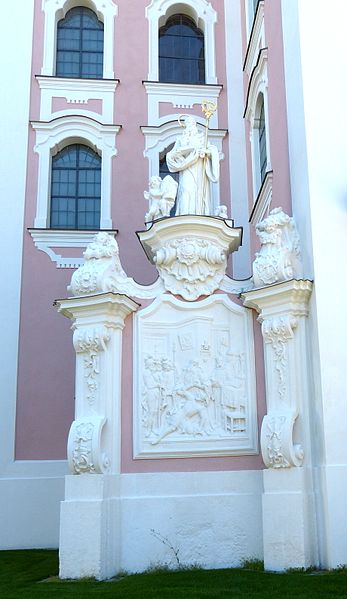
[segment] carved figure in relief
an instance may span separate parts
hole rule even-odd
[[[166,161],[170,172],[179,172],[179,182],[175,215],[182,215],[190,214],[195,215],[211,215],[211,183],[216,183],[219,179],[219,153],[217,147],[208,143],[203,133],[199,132],[195,118],[190,115],[185,117],[183,122],[183,114],[179,119],[179,123],[184,129],[182,135],[178,137],[173,148],[166,156]]]
[[[143,406],[145,414],[144,418],[147,430],[147,436],[157,432],[159,428],[162,393],[162,389],[159,371],[160,371],[159,362],[149,355],[145,360],[144,383]]]
[[[183,332],[176,337],[179,341],[181,369],[177,363],[177,345],[173,343],[172,360],[165,356],[147,355],[144,360],[142,403],[142,421],[146,438],[155,446],[172,434],[194,437],[198,436],[205,437],[213,435],[219,437],[246,432],[246,405],[245,358],[243,354],[231,352],[221,341],[219,350],[215,356],[211,344],[205,338],[200,345],[200,359],[190,359],[187,363],[183,356],[187,350],[181,343],[185,336]]]
[[[163,179],[158,176],[152,176],[149,181],[149,191],[144,191],[144,198],[150,202],[149,210],[145,216],[145,224],[157,219],[170,216],[170,212],[174,205],[176,197],[178,183],[169,174]]]

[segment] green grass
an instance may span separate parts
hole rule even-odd
[[[198,569],[169,572],[164,569],[153,570],[147,573],[128,576],[124,574],[117,579],[109,582],[97,582],[93,580],[71,581],[61,581],[57,578],[58,564],[57,551],[37,550],[35,551],[0,551],[0,599],[53,599],[60,598],[87,599],[92,598],[115,599],[209,599],[264,598],[268,599],[292,597],[298,599],[322,598],[323,599],[347,597],[347,570],[343,569],[327,572],[317,572],[313,571],[278,574],[261,571],[261,562],[247,561],[243,569],[205,570]]]

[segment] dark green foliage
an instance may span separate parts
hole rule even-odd
[[[347,570],[343,568],[330,572],[292,572],[288,574],[278,574],[261,571],[261,563],[250,560],[244,564],[244,569],[204,570],[198,568],[190,569],[182,569],[172,572],[158,568],[144,574],[130,575],[123,573],[110,582],[97,582],[93,580],[71,581],[61,581],[57,578],[58,562],[57,551],[38,550],[34,551],[0,551],[0,599],[56,599],[60,598],[87,599],[91,598],[116,599],[233,599],[241,598],[254,599],[270,598],[323,599],[347,597]]]

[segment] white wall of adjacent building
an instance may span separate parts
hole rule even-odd
[[[344,0],[334,0],[328,5],[322,0],[283,0],[282,5],[291,178],[293,212],[300,231],[306,277],[314,277],[315,289],[311,309],[311,345],[314,373],[312,391],[312,425],[317,442],[314,449],[317,484],[318,521],[320,532],[321,562],[331,568],[347,562],[346,546],[347,526],[345,515],[345,498],[347,491],[347,458],[346,429],[347,416],[346,385],[344,380],[347,330],[345,311],[347,286],[345,273],[347,261],[347,171],[346,166],[347,84],[343,69],[347,48],[345,29],[347,6]]]

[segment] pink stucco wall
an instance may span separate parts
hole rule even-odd
[[[98,114],[102,114],[102,100],[96,99],[89,99],[86,103],[80,102],[76,102],[72,103],[67,101],[65,97],[52,97],[52,106],[51,108],[52,112],[55,112],[67,110],[71,111],[72,110],[78,111],[85,110],[92,111]]]
[[[264,19],[266,43],[268,50],[268,103],[270,148],[271,164],[273,172],[273,191],[272,208],[281,206],[286,213],[291,214],[291,199],[289,169],[288,138],[285,89],[283,54],[283,47],[281,13],[281,3],[265,1],[264,6]],[[245,121],[246,156],[247,160],[247,178],[249,201],[249,212],[251,213],[253,202],[252,164],[249,122]],[[243,25],[242,30],[243,56],[246,57],[247,47],[247,32],[244,0],[240,0]],[[254,227],[251,227],[251,256],[259,249],[259,241],[256,236]],[[244,97],[247,98],[249,80],[245,72],[244,77]]]
[[[69,321],[56,313],[53,303],[54,299],[66,296],[66,288],[73,272],[69,269],[57,269],[48,256],[35,248],[27,228],[33,226],[36,208],[38,165],[38,155],[34,152],[35,135],[32,129],[29,136],[24,238],[19,360],[18,369],[18,395],[16,425],[16,459],[64,459],[66,455],[66,441],[74,410],[74,373],[75,361]],[[148,77],[148,24],[144,14],[150,0],[118,0],[118,15],[115,21],[115,76],[120,79],[116,94],[114,122],[123,126],[117,138],[118,155],[112,159],[112,212],[113,226],[119,230],[117,238],[123,265],[129,275],[145,285],[157,278],[156,270],[148,261],[134,232],[144,228],[143,222],[146,205],[143,196],[148,177],[148,162],[143,156],[144,138],[139,126],[152,124],[147,122],[147,96],[142,81]],[[132,458],[132,415],[131,348],[132,340],[130,318],[124,332],[124,371],[122,409],[122,467],[125,472],[160,470],[228,469],[261,468],[261,457],[255,456],[186,460],[139,460],[135,462]],[[43,49],[43,27],[44,23],[41,0],[35,0],[34,35],[30,119],[38,121],[40,112],[40,91],[35,76],[41,72]],[[216,25],[216,46],[218,83],[225,84],[224,0],[213,0],[212,4],[218,12],[218,21]],[[228,203],[230,196],[228,160],[228,144],[226,139],[223,149],[226,157],[221,166],[221,203]],[[227,93],[224,86],[219,103],[220,128],[227,128]],[[261,389],[262,371],[261,358],[257,355],[257,372],[259,387],[259,418],[264,412],[264,400]],[[62,109],[61,102],[54,106]]]

